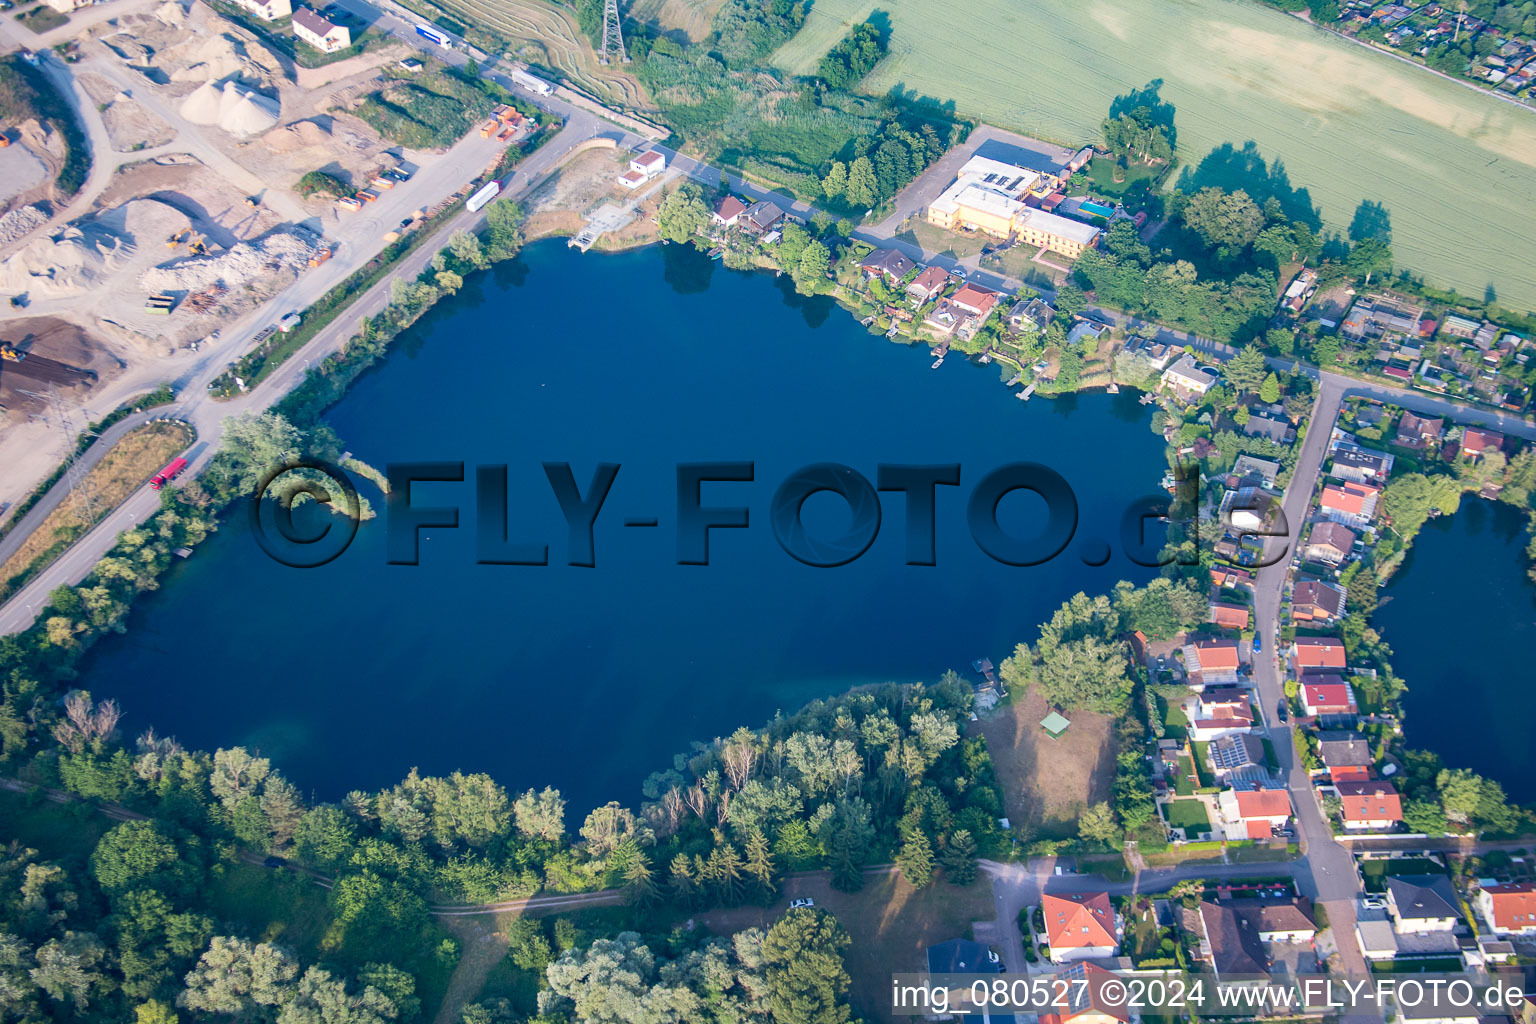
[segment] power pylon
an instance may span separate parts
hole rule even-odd
[[[44,402],[48,406],[50,425],[62,437],[66,451],[65,474],[71,493],[74,514],[84,524],[93,525],[100,515],[100,504],[86,473],[79,465],[78,436],[95,436],[89,430],[75,431],[72,414],[55,387],[46,392],[37,392],[18,389],[20,393]]]
[[[620,63],[629,63],[623,40],[617,0],[604,0],[603,31],[601,51],[599,55],[600,62],[605,65],[611,63],[616,57]]]

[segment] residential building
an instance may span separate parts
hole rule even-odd
[[[1223,905],[1227,906],[1253,929],[1262,943],[1298,944],[1313,941],[1317,930],[1309,900],[1292,898],[1287,900],[1241,899],[1226,901]]]
[[[1250,608],[1246,605],[1212,600],[1209,606],[1209,620],[1221,628],[1242,630],[1247,628],[1250,618]]]
[[[1208,760],[1213,771],[1218,779],[1225,781],[1235,773],[1240,773],[1242,779],[1256,779],[1266,762],[1262,739],[1251,733],[1234,733],[1219,737],[1210,743],[1208,750]]]
[[[1186,353],[1163,371],[1160,380],[1162,386],[1171,388],[1176,392],[1192,396],[1202,396],[1217,382],[1212,375],[1198,368],[1193,357]]]
[[[1476,909],[1491,931],[1501,935],[1523,935],[1536,932],[1536,881],[1482,886],[1476,897]]]
[[[1325,731],[1318,734],[1319,756],[1333,782],[1368,780],[1371,776],[1374,762],[1368,741],[1358,732]]]
[[[1217,804],[1225,836],[1228,840],[1269,839],[1275,830],[1285,826],[1292,814],[1289,792],[1282,788],[1228,788],[1218,795]]]
[[[950,273],[937,265],[924,268],[907,286],[906,295],[920,305],[932,300],[947,287],[951,279]]]
[[[1263,437],[1277,444],[1284,445],[1291,444],[1295,438],[1295,431],[1288,422],[1262,415],[1253,414],[1242,428],[1245,434],[1252,437]]]
[[[1213,587],[1254,592],[1256,581],[1256,575],[1249,570],[1223,565],[1212,566],[1210,571]]]
[[[1438,447],[1442,437],[1444,428],[1443,420],[1439,418],[1422,418],[1409,411],[1405,411],[1400,418],[1397,427],[1395,441],[1400,446],[1420,450],[1431,447]]]
[[[1358,709],[1351,686],[1337,676],[1313,676],[1301,684],[1300,693],[1303,706],[1309,716],[1319,717],[1358,714]]]
[[[1056,975],[1054,979],[1064,984],[1051,986],[1049,994],[1054,1003],[1054,1012],[1041,1012],[1038,1017],[1039,1024],[1129,1024],[1133,1015],[1126,1010],[1123,984],[1110,972],[1091,963],[1076,963],[1070,968]],[[1001,1023],[1002,1017],[993,1013],[992,1020]],[[972,1014],[970,1019],[979,1021],[982,1017]]]
[[[334,24],[310,9],[303,7],[293,10],[292,21],[295,36],[309,45],[324,53],[333,53],[347,48],[351,45],[350,32],[347,27]]]
[[[640,172],[648,180],[662,173],[666,167],[666,156],[662,151],[653,149],[640,154],[631,159],[629,163],[629,169]]]
[[[784,211],[771,201],[760,201],[753,204],[741,214],[739,225],[743,231],[756,236],[764,235],[775,229],[784,219]]]
[[[1344,615],[1346,593],[1344,589],[1335,584],[1316,579],[1305,578],[1296,583],[1292,595],[1292,617],[1299,622],[1327,622],[1339,619]]]
[[[933,974],[974,973],[997,973],[1000,966],[987,946],[967,939],[954,939],[928,947],[926,953],[928,971]]]
[[[1209,686],[1187,702],[1187,715],[1189,719],[1189,736],[1193,742],[1210,742],[1222,736],[1252,731],[1254,718],[1247,690],[1236,686]]]
[[[1343,336],[1355,341],[1381,338],[1391,335],[1418,337],[1424,310],[1398,297],[1370,296],[1357,299],[1339,329]]]
[[[616,176],[617,183],[624,189],[633,190],[638,188],[647,182],[647,178],[643,172],[631,168],[627,168]]]
[[[1494,431],[1468,427],[1463,433],[1460,447],[1461,455],[1475,459],[1487,451],[1498,451],[1502,448],[1504,441],[1504,435]]]
[[[1083,251],[1094,246],[1102,232],[1099,228],[1040,209],[1026,207],[1016,214],[1014,220],[1014,232],[1022,244],[1041,247],[1073,259],[1081,255]]]
[[[1374,485],[1349,481],[1325,484],[1319,499],[1319,508],[1324,518],[1355,528],[1364,528],[1374,520],[1381,489]]]
[[[1357,538],[1355,533],[1341,523],[1333,522],[1323,522],[1314,526],[1303,549],[1303,557],[1308,560],[1336,566],[1345,561],[1351,553]]]
[[[1182,649],[1186,673],[1192,686],[1200,687],[1215,683],[1229,683],[1237,681],[1240,664],[1239,648],[1235,641],[1226,639],[1205,639],[1186,644]]]
[[[883,278],[892,286],[899,286],[908,273],[915,269],[916,264],[897,249],[886,248],[872,250],[860,263],[861,271],[866,278]]]
[[[1329,475],[1337,480],[1371,484],[1384,484],[1390,475],[1394,459],[1392,455],[1360,448],[1347,448],[1336,451]]]
[[[1397,931],[1403,934],[1452,931],[1460,921],[1460,915],[1457,909],[1458,898],[1447,876],[1422,874],[1386,878],[1388,909]]]
[[[1118,947],[1120,928],[1108,894],[1102,892],[1078,894],[1042,894],[1041,910],[1044,917],[1051,960],[1062,963],[1085,959],[1098,959],[1114,955]]]
[[[1208,959],[1217,977],[1265,974],[1268,966],[1268,956],[1264,950],[1257,928],[1238,914],[1231,905],[1202,901],[1199,908],[1200,934],[1200,951],[1203,959]]]
[[[1331,637],[1297,637],[1293,642],[1291,657],[1293,673],[1299,678],[1313,672],[1339,672],[1346,668],[1347,655],[1342,640]]]
[[[1153,369],[1160,372],[1166,368],[1173,358],[1182,351],[1171,344],[1146,338],[1136,337],[1127,341],[1123,350],[1131,354],[1139,355],[1147,359]]]
[[[271,21],[292,15],[294,10],[290,0],[233,0],[237,5],[264,20]],[[50,4],[58,8],[58,3],[50,0]],[[74,3],[74,0],[62,0],[67,3]],[[75,6],[84,6],[83,2]]]
[[[1393,785],[1386,781],[1373,779],[1369,780],[1347,780],[1336,782],[1335,787],[1342,802],[1342,823],[1346,829],[1364,831],[1385,831],[1393,828],[1403,821],[1401,798]]]
[[[1275,485],[1277,477],[1282,467],[1278,462],[1259,458],[1245,454],[1237,456],[1230,476],[1235,478],[1231,486],[1236,487],[1255,484],[1266,489],[1272,489]]]
[[[1009,326],[1015,333],[1032,332],[1043,332],[1055,316],[1055,310],[1038,297],[1026,300],[1020,300],[1008,311],[1007,320]]]
[[[998,292],[967,282],[952,295],[941,300],[924,321],[924,325],[941,335],[957,334],[963,338],[971,335],[987,320],[1001,296]]]
[[[1075,317],[1073,325],[1068,332],[1067,340],[1070,345],[1081,345],[1090,340],[1096,342],[1111,329],[1109,324],[1088,317],[1080,316]],[[1091,347],[1087,350],[1092,351]]]
[[[727,195],[717,202],[712,213],[712,223],[718,226],[729,228],[737,225],[742,215],[747,211],[748,205],[734,195]]]

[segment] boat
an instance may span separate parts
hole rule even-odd
[[[723,255],[723,249],[717,247],[709,251],[708,256],[711,260],[720,260]]]
[[[932,364],[930,369],[938,369],[944,363],[944,356],[940,355]]]

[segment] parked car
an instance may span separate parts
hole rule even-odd
[[[276,856],[267,856],[262,862],[264,867],[276,869],[284,867],[288,864],[284,858]]]
[[[1256,633],[1253,638],[1252,645],[1253,652],[1257,654],[1262,652],[1261,637]]]
[[[810,908],[814,907],[814,900],[810,898],[800,898],[792,901],[790,905],[790,909]]]
[[[1282,699],[1277,705],[1277,717],[1279,722],[1284,723],[1288,721],[1288,709],[1286,700]]]

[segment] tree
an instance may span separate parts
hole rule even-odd
[[[822,179],[822,189],[825,196],[830,199],[836,199],[841,197],[846,193],[848,182],[848,166],[840,161],[832,161],[828,174]]]
[[[702,233],[710,221],[710,211],[703,201],[701,190],[694,184],[684,184],[667,196],[660,206],[657,213],[658,230],[662,238],[681,243],[690,241]]]
[[[851,983],[842,957],[852,940],[832,916],[807,907],[790,911],[767,931],[761,947],[764,998],[775,1024],[847,1024],[851,1013],[844,1001]]]
[[[1258,391],[1259,400],[1267,404],[1274,404],[1280,400],[1281,394],[1278,378],[1275,373],[1271,372],[1264,379]]]
[[[253,756],[243,747],[216,750],[213,759],[213,765],[208,779],[210,790],[221,802],[226,810],[231,811],[246,795],[254,795],[270,771],[270,762],[266,759]]]
[[[912,829],[906,837],[896,857],[896,863],[904,879],[915,888],[925,887],[931,881],[934,864],[934,860],[931,845],[926,834],[920,829]]]
[[[1229,383],[1240,393],[1252,393],[1257,392],[1266,379],[1267,369],[1263,352],[1255,343],[1242,348],[1223,368],[1224,375]]]
[[[1429,516],[1432,508],[1446,514],[1453,514],[1459,506],[1460,488],[1456,480],[1447,476],[1428,477],[1418,473],[1410,473],[1389,482],[1381,497],[1382,510],[1390,518],[1392,528],[1398,536],[1406,539],[1415,536]]]
[[[523,836],[557,842],[564,833],[564,801],[557,790],[547,787],[540,793],[530,789],[515,801],[513,809],[517,829]]]
[[[1346,266],[1350,273],[1359,278],[1363,277],[1364,283],[1368,285],[1373,274],[1389,271],[1392,266],[1393,256],[1390,242],[1381,238],[1369,237],[1361,240],[1352,247],[1346,262]]]
[[[449,250],[457,260],[468,266],[482,268],[488,264],[479,237],[467,231],[459,230],[449,237]]]
[[[1207,246],[1243,250],[1254,242],[1264,224],[1264,214],[1245,191],[1228,192],[1214,187],[1207,187],[1200,190],[1185,204],[1182,215],[1185,224],[1197,233]]]
[[[660,899],[660,891],[655,882],[649,861],[643,852],[636,848],[631,848],[623,876],[626,899],[632,906],[647,907],[654,905]]]
[[[55,1003],[66,1004],[78,1014],[90,1005],[91,996],[106,985],[108,978],[97,968],[104,956],[104,950],[98,938],[90,932],[68,932],[63,939],[51,939],[38,948],[34,956],[36,966],[28,972],[31,982]]]
[[[253,944],[247,940],[215,935],[208,949],[185,979],[185,986],[178,998],[179,1005],[194,1012],[232,1016],[246,1016],[258,1007],[276,1007],[287,1001],[294,980],[298,974],[298,965],[284,949],[267,943]]]
[[[880,200],[873,162],[866,156],[860,156],[849,167],[845,194],[848,204],[853,207],[872,207]]]
[[[1119,831],[1113,811],[1108,803],[1101,802],[1086,807],[1079,816],[1079,834],[1085,840],[1108,843],[1115,839]]]
[[[804,291],[814,291],[823,285],[830,265],[830,253],[826,246],[819,241],[812,240],[805,247],[793,272],[793,276],[797,285]]]
[[[523,243],[522,226],[524,213],[520,205],[509,200],[503,199],[491,203],[486,209],[486,226],[484,234],[484,252],[487,262],[495,262],[513,258],[520,250]]]
[[[752,881],[757,899],[765,904],[771,902],[776,892],[774,873],[773,857],[766,838],[760,829],[752,829],[746,840],[744,866],[745,872]]]
[[[334,871],[350,857],[356,838],[356,827],[352,818],[339,808],[327,805],[312,809],[305,814],[294,834],[294,843],[299,856],[305,861],[323,870]]]
[[[970,831],[962,828],[954,831],[940,856],[940,863],[944,870],[946,879],[952,885],[967,886],[973,883],[977,876],[976,856],[977,852],[977,845]]]
[[[101,887],[109,896],[118,897],[133,889],[150,888],[174,896],[184,893],[196,874],[196,866],[162,830],[162,826],[152,821],[128,821],[116,825],[102,836],[91,856],[92,873]]]

